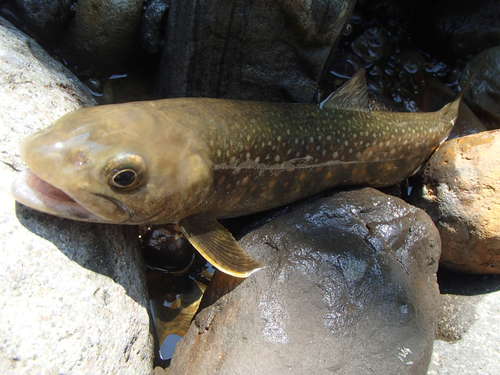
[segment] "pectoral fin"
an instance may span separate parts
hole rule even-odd
[[[210,262],[215,267],[223,272],[236,277],[247,277],[254,272],[262,268],[261,263],[249,256],[240,246],[229,231],[220,224],[215,219],[194,216],[183,220],[178,224],[186,237],[202,256]]]

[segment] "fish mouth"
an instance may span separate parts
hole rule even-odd
[[[11,190],[14,197],[20,203],[33,209],[57,216],[77,220],[95,222],[110,222],[85,208],[64,192],[40,178],[29,169],[27,169],[19,174],[12,186]]]

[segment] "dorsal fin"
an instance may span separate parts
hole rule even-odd
[[[368,93],[365,77],[365,69],[362,68],[350,79],[321,103],[319,105],[320,109],[339,109],[359,111],[366,112],[370,112],[369,106]]]

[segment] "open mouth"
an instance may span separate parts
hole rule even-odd
[[[29,168],[26,172],[27,174],[26,178],[26,182],[31,189],[34,189],[48,198],[54,200],[62,202],[72,202],[76,203],[74,200],[61,190],[57,188],[36,176]]]
[[[37,176],[31,170],[27,169],[19,174],[12,186],[12,193],[17,201],[24,205],[39,211],[62,217],[79,220],[88,221],[94,221],[101,222],[104,220],[82,206],[61,190],[48,183]]]

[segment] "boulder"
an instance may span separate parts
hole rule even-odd
[[[423,171],[423,185],[412,190],[411,203],[425,210],[437,225],[443,242],[441,260],[442,266],[456,271],[472,273],[500,273],[500,192],[497,187],[500,186],[500,166],[498,162],[500,145],[500,130],[489,131],[454,139],[443,144],[431,158]]]
[[[69,221],[36,212],[16,203],[10,193],[10,187],[21,164],[17,152],[18,143],[27,134],[48,125],[66,112],[95,103],[88,91],[68,70],[48,56],[36,42],[17,31],[6,20],[0,19],[0,54],[2,61],[0,68],[0,149],[3,161],[0,165],[0,243],[0,291],[0,373],[57,373],[148,374],[152,372],[153,345],[150,333],[143,261],[138,251],[136,230],[130,227],[101,225]]]
[[[335,43],[350,15],[356,1],[340,0],[324,2],[313,2],[304,0],[254,1],[250,4],[245,0],[234,0],[229,6],[226,1],[214,0],[201,1],[189,0],[171,0],[170,4],[165,44],[160,70],[160,97],[184,97],[199,96],[271,101],[311,102],[316,93],[318,84]]]
[[[496,46],[485,50],[473,57],[466,65],[460,78],[460,84],[463,85],[467,82],[472,74],[476,74],[470,83],[470,89],[466,91],[464,100],[479,114],[485,124],[490,129],[495,129],[500,128],[500,63],[500,46]]]
[[[203,308],[197,315],[186,335],[177,345],[168,374],[238,374],[261,373],[277,374],[306,373],[367,374],[425,374],[430,360],[440,302],[436,273],[440,250],[439,235],[431,219],[422,211],[399,200],[369,188],[341,193],[297,206],[292,212],[284,214],[245,236],[240,243],[250,254],[263,262],[266,267],[243,281],[217,272],[202,301]]]
[[[57,45],[65,60],[81,69],[93,68],[98,76],[105,76],[111,74],[123,73],[131,65],[133,55],[139,43],[139,29],[143,4],[143,0],[81,0],[74,4],[75,15],[69,22],[66,30]]]

